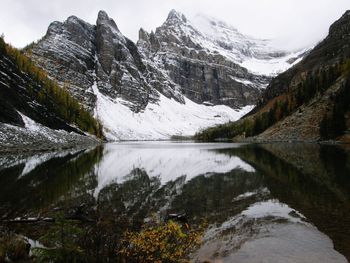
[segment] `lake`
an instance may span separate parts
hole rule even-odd
[[[192,255],[192,262],[347,262],[350,258],[350,147],[310,144],[249,144],[170,142],[124,142],[106,144],[95,148],[30,154],[0,155],[0,210],[1,228],[24,235],[34,240],[39,240],[51,224],[50,219],[59,211],[79,221],[83,230],[82,245],[94,261],[118,260],[115,253],[121,235],[126,229],[139,230],[143,224],[153,217],[164,219],[170,214],[182,214],[190,226],[206,222],[201,245]]]

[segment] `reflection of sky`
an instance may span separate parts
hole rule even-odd
[[[117,143],[105,145],[103,160],[96,167],[98,178],[98,186],[96,190],[95,195],[104,187],[113,182],[121,183],[125,180],[125,176],[129,175],[133,169],[138,168],[145,170],[150,177],[158,176],[163,184],[184,175],[187,181],[199,175],[215,173],[225,173],[237,168],[250,172],[255,172],[254,168],[237,157],[233,157],[220,153],[215,152],[214,149],[232,148],[238,146],[233,144],[203,144],[187,143],[183,144],[177,143],[164,142],[148,143]]]
[[[239,214],[229,219],[220,225],[212,225],[206,232],[203,239],[203,244],[196,253],[196,259],[202,262],[213,256],[211,255],[217,255],[221,262],[236,262],[247,263],[270,262],[288,262],[299,263],[308,262],[312,263],[316,262],[343,263],[347,262],[344,256],[335,250],[331,239],[320,231],[310,223],[303,220],[305,217],[297,211],[275,199],[270,199],[252,204]],[[251,197],[248,193],[244,196]],[[233,231],[235,236],[231,236]]]

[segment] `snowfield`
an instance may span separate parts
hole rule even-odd
[[[281,58],[272,58],[268,60],[265,60],[252,57],[253,58],[248,58],[239,64],[243,67],[247,68],[251,72],[257,74],[271,76],[276,76],[281,73],[287,70],[298,63],[303,59],[303,55],[310,49],[309,48],[293,53]],[[289,60],[296,60],[292,63],[289,63]]]
[[[211,106],[207,106],[195,103],[185,97],[185,105],[168,98],[159,93],[160,98],[158,102],[153,104],[149,103],[143,112],[135,113],[127,106],[127,102],[119,98],[113,99],[100,93],[95,84],[92,89],[97,97],[97,101],[95,111],[95,116],[100,120],[104,127],[105,134],[108,140],[112,141],[125,140],[167,140],[174,136],[191,136],[202,129],[231,121],[236,121],[251,110],[253,106],[247,106],[239,110],[235,110],[227,106],[221,105]]]

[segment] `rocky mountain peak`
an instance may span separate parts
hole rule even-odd
[[[347,10],[342,16],[342,17],[335,22],[330,26],[329,32],[329,36],[336,36],[343,37],[344,35],[347,36],[350,34],[350,10]]]
[[[87,22],[75,16],[71,16],[67,18],[67,19],[64,23],[64,24],[68,29],[73,27],[77,28],[81,28],[83,30],[90,30],[93,26]]]
[[[142,28],[140,28],[139,33],[139,40],[146,41],[144,42],[149,42],[149,33],[145,30]]]
[[[202,13],[198,13],[193,19],[192,22],[194,22],[197,27],[203,30],[213,28],[221,28],[232,31],[237,32],[239,31],[234,27],[221,20],[215,18]],[[200,25],[202,22],[202,28]]]
[[[187,19],[184,14],[183,14],[179,12],[174,9],[172,9],[169,13],[167,18],[166,23],[178,23],[178,22],[182,23],[186,23],[187,21]]]
[[[71,16],[69,16],[66,21],[68,23],[78,23],[82,21],[84,20],[82,20],[77,17],[73,15]]]
[[[151,33],[149,33],[145,30],[142,27],[139,31],[139,39],[137,44],[138,46],[142,51],[143,52],[148,54],[150,50],[156,52],[160,47],[160,43],[158,38],[156,37],[154,32],[152,30]]]
[[[102,10],[100,12],[99,10],[98,17],[96,23],[97,26],[102,25],[107,25],[119,32],[120,32],[114,20],[110,18],[106,12]]]
[[[59,34],[62,30],[62,23],[58,21],[53,21],[55,22],[52,22],[49,26],[46,34],[49,35],[55,34]]]

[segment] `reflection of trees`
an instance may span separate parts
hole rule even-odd
[[[1,206],[2,214],[6,214],[12,218],[15,214],[22,215],[29,211],[37,212],[38,209],[42,210],[54,203],[61,202],[67,203],[72,201],[74,197],[86,192],[86,188],[93,189],[96,184],[95,177],[91,174],[93,166],[100,160],[102,152],[100,147],[88,152],[81,151],[72,154],[68,154],[62,157],[56,157],[44,162],[23,177],[19,178],[25,165],[23,164],[6,169],[0,171],[0,183],[2,187],[0,194]]]
[[[265,182],[273,197],[278,198],[281,202],[285,203],[304,214],[321,231],[327,234],[333,241],[336,249],[350,259],[350,184],[349,153],[337,147],[333,146],[304,145],[264,145],[260,147],[245,147],[230,150],[232,154],[236,154],[245,161],[254,166],[257,170],[263,174]]]

